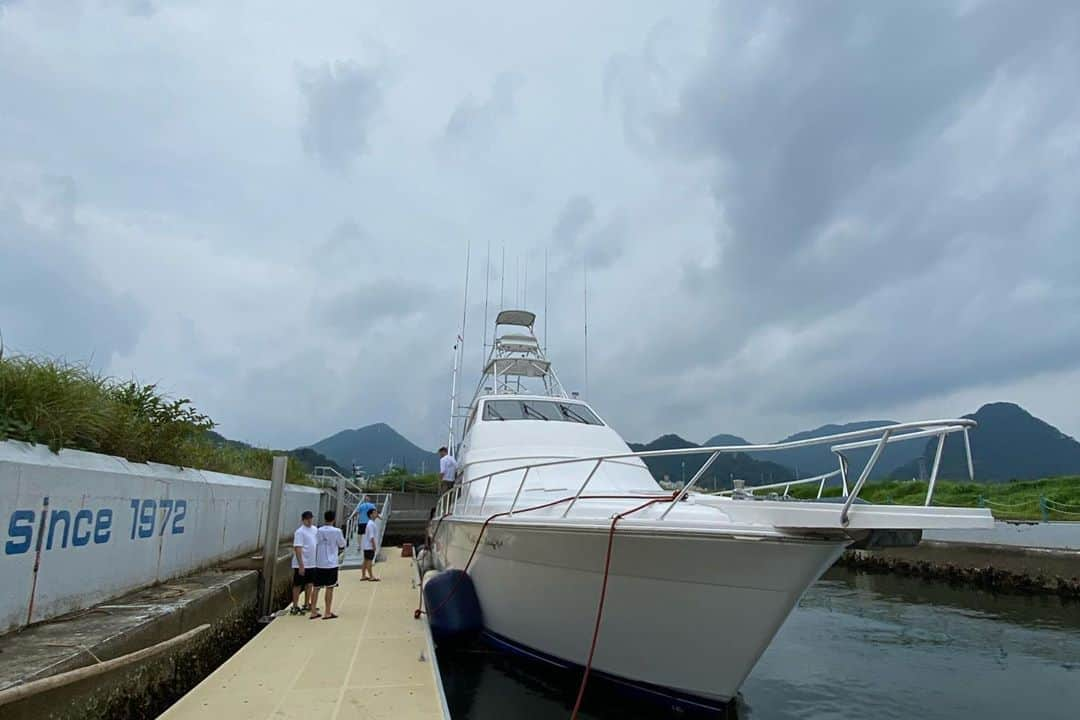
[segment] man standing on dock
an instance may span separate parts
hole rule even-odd
[[[317,619],[322,617],[327,620],[338,618],[332,610],[334,589],[338,583],[339,552],[346,547],[346,542],[341,530],[334,525],[336,514],[332,509],[324,512],[324,524],[318,528],[316,537],[315,574],[314,589],[310,619]],[[325,588],[325,616],[321,615],[317,610],[318,597],[320,588]]]
[[[357,509],[358,522],[357,527],[357,533],[362,540],[364,535],[368,521],[368,515],[369,511],[377,507],[370,501],[368,496],[364,495],[360,504]]]
[[[453,456],[449,455],[447,447],[444,446],[439,448],[438,452],[440,459],[439,480],[440,478],[440,491],[445,492],[452,488],[456,476],[457,464]]]
[[[313,524],[313,513],[309,511],[304,511],[301,516],[301,524],[294,533],[292,565],[293,571],[292,604],[289,614],[298,615],[311,610],[314,577],[316,562],[316,541],[317,531]],[[305,594],[305,605],[302,607],[298,605],[301,588]]]

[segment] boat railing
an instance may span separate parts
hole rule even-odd
[[[603,463],[636,459],[644,460],[662,457],[708,455],[707,460],[682,487],[659,516],[662,521],[698,483],[721,455],[740,453],[766,453],[799,448],[827,445],[838,459],[838,470],[806,479],[745,488],[749,492],[785,488],[785,496],[792,486],[819,483],[818,495],[819,499],[828,480],[837,477],[841,478],[843,503],[840,520],[846,527],[851,506],[858,497],[887,445],[922,438],[938,437],[938,441],[924,503],[930,506],[938,476],[945,439],[950,434],[961,433],[963,437],[969,478],[974,479],[969,430],[978,424],[973,420],[962,418],[901,423],[823,436],[769,444],[698,447],[643,451],[542,461],[503,468],[457,483],[440,497],[436,507],[436,518],[451,514],[467,514],[475,508],[477,514],[484,515],[493,478],[513,473],[523,473],[507,515],[513,516],[532,470],[580,463],[589,469],[575,495],[566,497],[562,517],[566,517],[578,501],[587,497],[586,492]],[[853,486],[850,482],[849,459],[845,453],[861,448],[874,448]],[[472,486],[482,482],[484,490],[477,506],[473,499]],[[635,495],[627,493],[627,497],[662,497],[655,495]],[[735,491],[727,490],[718,494],[733,495]]]

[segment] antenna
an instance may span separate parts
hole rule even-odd
[[[485,291],[484,314],[483,330],[482,351],[482,361],[484,355],[486,355],[487,342],[486,341],[486,334],[488,327],[488,304],[489,296],[490,274],[491,246],[490,236],[487,243],[487,255],[485,271]]]
[[[545,247],[545,262],[544,285],[544,339],[543,350],[545,355],[547,355],[548,347],[548,249]]]
[[[586,398],[589,398],[588,377],[588,290],[587,258],[583,262],[583,268],[584,310],[584,393]]]
[[[500,274],[500,302],[499,306],[500,312],[504,309],[505,270],[505,240],[502,246],[502,260]]]
[[[528,258],[526,258],[524,276],[524,283],[521,307],[526,310],[528,306],[527,298],[528,282]]]
[[[467,321],[469,276],[471,249],[471,240],[467,238],[466,253],[466,262],[462,318],[461,329],[454,347],[455,353],[452,376],[450,414],[448,426],[448,441],[447,448],[453,451],[454,421],[456,406],[456,388],[458,372],[464,353],[465,338]]]

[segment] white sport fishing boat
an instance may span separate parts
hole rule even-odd
[[[592,673],[678,702],[715,708],[731,700],[800,598],[847,547],[917,542],[923,529],[988,528],[993,522],[988,509],[931,507],[941,441],[924,506],[873,505],[857,498],[887,443],[963,434],[970,469],[969,419],[906,423],[787,443],[636,452],[585,401],[565,393],[534,332],[535,314],[511,309],[498,314],[494,339],[476,394],[469,405],[458,451],[459,483],[439,501],[430,529],[437,569],[465,569],[471,576],[482,611],[485,634],[500,644],[563,666],[590,667]],[[728,453],[764,452],[811,445],[829,445],[839,461],[835,472],[801,481],[708,494],[695,489],[717,459]],[[684,487],[675,492],[662,489],[644,463],[648,457],[702,455],[706,460]],[[860,448],[874,448],[857,478],[849,477],[848,452]],[[816,486],[817,501],[793,499],[787,491],[796,485]],[[841,498],[820,499],[827,482],[842,485]]]

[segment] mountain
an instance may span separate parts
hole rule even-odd
[[[984,405],[974,414],[963,416],[977,421],[979,426],[970,431],[970,435],[976,482],[1003,482],[1013,479],[1035,479],[1054,476],[1080,474],[1080,443],[1013,403],[999,402]],[[942,456],[939,478],[965,479],[968,473],[963,441],[959,433],[947,437]],[[918,465],[916,460],[897,467],[892,476],[899,478],[918,477]],[[932,438],[924,447],[922,457],[928,475],[932,466],[937,440]]]
[[[347,472],[344,466],[341,465],[311,448],[304,447],[289,451],[289,454],[298,460],[306,468],[308,472],[312,472],[315,467],[324,466],[328,466],[340,473],[347,476],[351,475],[351,469]]]
[[[366,472],[374,474],[383,471],[391,462],[396,466],[403,466],[410,472],[436,472],[438,468],[438,456],[415,445],[384,422],[355,429],[345,430],[312,444],[310,448],[326,456],[341,466],[350,469],[355,464],[361,466]]]
[[[754,458],[775,462],[790,468],[802,479],[838,470],[838,460],[827,444],[769,452],[750,453]],[[887,445],[872,474],[872,478],[888,477],[893,468],[917,459],[922,451],[922,444],[916,440]],[[837,424],[827,424],[811,430],[798,432],[785,438],[780,442],[787,442],[860,430],[897,423],[890,420],[871,420]],[[850,470],[856,477],[872,453],[873,448],[847,451]]]
[[[343,474],[347,474],[341,465],[310,448],[305,447],[287,451],[287,454],[295,458],[310,472],[317,466],[329,466]],[[207,430],[206,435],[207,439],[217,447],[250,448],[249,444],[239,441],[230,439],[212,430]]]
[[[739,436],[728,434],[717,434],[705,441],[704,446],[726,446],[747,445],[751,444],[749,441]]]
[[[758,485],[789,480],[794,476],[789,469],[773,463],[756,460],[745,453],[721,454],[709,469],[697,486],[706,489],[730,489],[732,477],[744,479],[748,485]],[[705,452],[698,455],[646,458],[645,462],[656,480],[663,480],[666,475],[671,482],[689,481],[709,457]],[[635,451],[662,450],[701,447],[676,435],[668,434],[646,444],[630,443],[630,448]],[[716,444],[737,444],[732,442]]]

